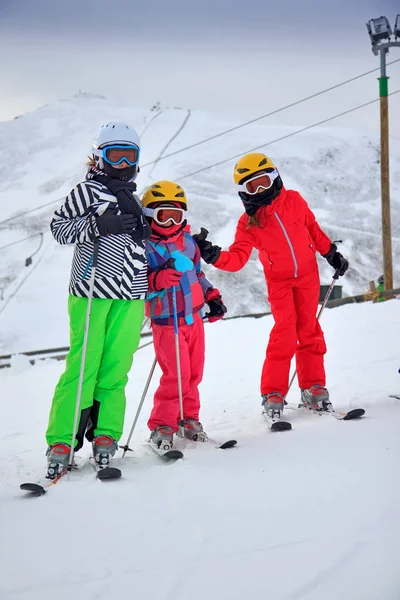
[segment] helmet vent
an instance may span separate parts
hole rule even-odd
[[[247,172],[251,169],[245,168],[241,168],[237,169],[237,172],[240,174],[242,174]]]
[[[163,193],[153,190],[151,190],[152,195],[155,197],[160,197],[165,198],[165,195]]]
[[[180,197],[184,197],[184,192],[182,191],[176,194],[175,195],[176,198]]]
[[[267,158],[263,158],[259,164],[259,166],[263,166],[263,165],[267,164],[268,160],[267,162]]]

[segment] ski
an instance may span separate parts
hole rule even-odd
[[[237,444],[237,440],[232,439],[226,441],[221,444],[220,442],[216,442],[215,440],[209,440],[213,443],[216,444],[216,448],[219,449],[229,449],[235,447]]]
[[[32,497],[44,495],[48,489],[55,485],[69,472],[65,469],[54,479],[44,478],[39,480],[36,482],[29,482],[20,484],[20,489],[29,493]]]
[[[102,481],[106,481],[113,480],[121,478],[122,474],[121,470],[115,467],[109,466],[101,468],[99,466],[95,461],[93,457],[90,457],[90,463],[94,469],[96,474],[96,478]]]
[[[208,436],[204,439],[195,439],[191,440],[187,438],[185,438],[185,442],[187,441],[197,443],[197,442],[204,443],[209,443],[214,445],[216,449],[229,449],[235,447],[237,444],[237,440],[233,439],[228,440],[224,442],[210,438]]]
[[[122,473],[120,469],[119,468],[111,467],[107,467],[103,469],[99,469],[97,472],[97,478],[101,481],[105,481],[117,479],[121,478]]]
[[[322,414],[326,413],[339,420],[351,420],[355,419],[360,418],[365,415],[365,409],[359,408],[355,408],[357,409],[352,409],[346,412],[338,412],[333,410],[331,411],[322,411],[321,415]]]
[[[350,409],[349,411],[322,410],[314,410],[305,406],[304,404],[300,404],[296,407],[287,405],[286,409],[293,410],[303,410],[303,412],[309,412],[320,416],[325,415],[329,415],[338,420],[351,420],[355,419],[360,418],[365,415],[365,409],[361,408]]]
[[[281,420],[280,421],[276,421],[271,423],[270,426],[270,430],[274,432],[287,431],[292,429],[292,426],[290,422]]]
[[[390,394],[389,397],[392,398],[400,400],[400,394]]]
[[[209,437],[205,432],[200,432],[193,435],[192,439],[184,437],[185,441],[190,441],[202,443],[210,443],[215,445],[216,449],[227,449],[235,447],[237,444],[237,440],[233,439],[228,440],[224,442],[221,442]]]
[[[20,489],[26,492],[33,497],[41,496],[47,493],[48,490],[64,478],[69,472],[65,467],[54,479],[52,479],[45,477],[35,482],[28,482],[20,484]],[[94,463],[93,459],[89,459],[89,460],[96,472],[96,478],[102,481],[107,481],[120,478],[122,474],[120,469],[112,467],[107,467],[103,469],[99,469]],[[81,470],[87,464],[86,460],[82,465],[73,467],[72,472]]]
[[[174,449],[169,446],[164,448],[158,447],[149,440],[148,442],[149,446],[153,449],[156,454],[166,461],[173,461],[184,458],[183,453],[179,450]]]
[[[275,432],[288,431],[292,429],[292,426],[290,422],[283,420],[272,420],[268,415],[266,412],[263,412],[264,417],[266,420],[269,426],[270,431]]]
[[[45,494],[51,487],[55,485],[65,477],[70,471],[66,468],[62,468],[61,471],[55,474],[54,478],[44,477],[40,479],[35,482],[28,482],[20,484],[20,489],[27,492],[33,496],[40,496]],[[72,467],[72,471],[80,471],[85,465],[87,461],[83,460],[79,465],[75,464]],[[54,468],[52,472],[54,474]],[[50,470],[50,467],[47,468]]]

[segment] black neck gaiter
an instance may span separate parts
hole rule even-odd
[[[273,201],[279,194],[283,186],[281,178],[277,177],[274,182],[271,188],[260,193],[252,196],[247,194],[243,192],[239,192],[239,195],[242,201],[247,215],[252,216],[256,213],[261,206],[270,205]]]

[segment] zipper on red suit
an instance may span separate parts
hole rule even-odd
[[[298,273],[298,265],[295,254],[294,249],[288,234],[283,224],[283,223],[277,213],[274,213],[275,218],[276,217],[279,224],[282,230],[288,244],[291,252],[294,264],[295,269],[294,272],[294,277],[297,277]]]

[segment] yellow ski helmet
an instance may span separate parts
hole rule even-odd
[[[162,180],[154,183],[147,188],[142,198],[142,206],[144,208],[154,203],[171,202],[179,202],[186,211],[187,209],[187,199],[183,188],[176,183],[166,180]]]
[[[276,169],[276,168],[271,159],[267,156],[261,153],[250,153],[241,157],[235,166],[233,175],[235,184],[238,185],[246,178],[253,175],[259,171],[263,171],[267,169]]]

